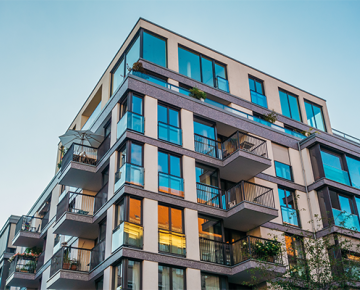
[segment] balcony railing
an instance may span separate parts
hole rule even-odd
[[[231,266],[238,264],[247,260],[252,259],[269,262],[271,263],[282,264],[281,245],[278,241],[273,241],[251,236],[247,236],[232,243],[225,243],[204,238],[200,238],[200,259],[204,261]]]
[[[72,247],[62,247],[55,253],[51,259],[50,276],[53,276],[57,271],[62,270],[67,270],[83,272],[87,272],[90,270],[91,250]]]
[[[64,213],[67,212],[73,213],[81,215],[93,215],[94,213],[94,208],[95,196],[88,195],[74,192],[67,192],[67,193],[63,199],[58,203],[57,208],[56,220],[59,220]]]
[[[244,118],[248,119],[272,128],[276,130],[293,136],[302,139],[307,137],[295,131],[277,125],[269,122],[257,117],[255,117],[244,112],[237,110],[233,108],[207,98],[205,102],[216,107],[232,113]],[[190,96],[189,90],[170,84],[165,81],[155,77],[142,73],[132,71],[131,74],[164,87],[180,93],[185,95]]]
[[[44,216],[43,215],[41,226],[42,231],[44,228],[45,228],[49,221],[49,217],[50,211],[49,209]]]
[[[105,240],[103,240],[95,246],[91,251],[90,268],[90,270],[94,269],[97,266],[102,262],[105,260]]]
[[[179,128],[159,121],[158,124],[158,138],[162,140],[176,144],[181,146],[182,144],[182,130]]]
[[[128,111],[127,111],[124,116],[120,119],[117,125],[117,138],[120,138],[127,129],[132,130],[140,133],[144,133],[144,117],[141,115]]]
[[[159,172],[158,177],[159,191],[162,192],[182,197],[184,197],[184,182],[182,178],[175,176]]]
[[[64,170],[71,161],[73,161],[85,164],[92,165],[96,166],[97,162],[97,149],[92,147],[73,143],[67,151],[62,159],[61,164],[61,169]]]
[[[251,98],[252,102],[256,104],[265,108],[267,108],[267,100],[266,96],[258,93],[254,91],[250,91],[251,95]]]
[[[17,255],[11,263],[9,269],[9,276],[13,274],[14,272],[31,273],[31,274],[36,273],[37,266],[37,262],[38,258],[29,256]]]
[[[163,252],[184,256],[186,256],[186,241],[185,234],[173,232],[165,230],[159,229],[158,233],[159,235],[159,252]]]
[[[360,139],[347,134],[332,128],[332,130],[333,134],[343,138],[347,140],[349,140],[358,144],[360,144]]]
[[[354,214],[350,214],[344,211],[342,211],[334,208],[332,209],[334,221],[335,225],[349,229],[357,231],[360,231],[359,217],[358,216]]]
[[[100,161],[108,151],[110,148],[110,142],[111,134],[108,134],[100,145],[97,150],[97,160],[99,160]]]
[[[95,196],[94,207],[94,214],[107,202],[108,194],[108,183],[106,183],[98,192]]]
[[[194,134],[195,146],[195,151],[213,157],[221,159],[225,159],[237,151],[240,150],[246,151],[263,157],[267,157],[267,146],[266,141],[252,136],[238,131],[231,135],[228,139],[221,143],[219,141],[215,140],[196,134]]]
[[[325,177],[329,179],[346,185],[351,186],[348,172],[345,171],[335,167],[325,164],[323,164],[324,169],[325,173]]]
[[[27,216],[22,216],[19,220],[16,225],[15,232],[14,236],[16,236],[20,231],[36,233],[40,233],[41,231],[42,219],[37,217]]]
[[[229,190],[221,192],[219,188],[201,183],[197,183],[197,199],[198,203],[200,203],[228,210],[240,203],[246,201],[273,208],[275,208],[274,195],[272,189],[249,182],[245,181],[242,181]]]
[[[45,253],[46,252],[43,252],[38,256],[37,261],[36,267],[36,271],[37,273],[39,269],[44,265]]]
[[[117,249],[122,246],[128,246],[138,248],[142,248],[143,246],[143,227],[139,225],[127,222],[122,222],[118,227],[113,230],[112,239],[112,252],[113,252]]]
[[[126,183],[139,186],[144,186],[144,168],[139,166],[127,163],[125,163],[115,174],[115,193],[120,187],[121,189],[122,185]]]
[[[217,88],[226,92],[229,93],[229,84],[228,80],[223,78],[219,76],[217,76],[216,79],[216,86]]]

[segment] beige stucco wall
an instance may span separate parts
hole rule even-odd
[[[199,235],[198,224],[197,219],[198,221],[198,216],[197,211],[186,208],[185,207],[184,212],[185,229],[186,239],[186,258],[196,260],[200,260],[199,243]]]
[[[149,137],[151,137],[157,139],[158,135],[157,116],[157,99],[153,98],[149,96],[145,96],[144,99],[144,109],[145,135]]]
[[[147,190],[151,191],[158,192],[158,156],[157,147],[148,144],[144,144],[144,189]]]
[[[293,174],[294,182],[303,185],[305,185],[302,171],[302,166],[299,151],[289,148],[289,156]]]
[[[111,266],[104,270],[103,288],[104,290],[108,290],[113,289],[113,276],[114,268]]]
[[[302,150],[301,151],[301,155],[303,163],[305,170],[305,177],[307,185],[308,185],[312,184],[315,180],[314,181],[314,176],[311,163],[310,154],[308,149],[306,148]]]
[[[117,139],[117,124],[119,120],[120,114],[120,105],[118,102],[112,110],[111,117],[111,124],[110,147],[111,147],[116,143]]]
[[[145,260],[142,263],[142,273],[143,289],[153,290],[157,290],[158,288],[158,264],[159,263]]]
[[[50,267],[47,268],[47,269],[43,271],[42,276],[42,278],[40,288],[42,290],[46,290],[48,289],[46,284],[48,280],[50,277]]]
[[[194,130],[193,117],[193,113],[184,109],[181,109],[180,114],[181,112],[181,123],[183,143],[183,147],[190,150],[194,150]]]
[[[277,175],[275,173],[274,160],[272,146],[272,142],[268,140],[266,140],[267,146],[268,157],[271,161],[271,167],[270,167],[263,171],[264,174],[267,174],[273,176]]]
[[[182,159],[183,170],[184,184],[184,197],[185,199],[190,201],[197,202],[196,180],[195,165],[195,159],[187,156],[183,156]]]
[[[302,229],[312,231],[312,226],[311,221],[313,220],[309,209],[309,204],[307,200],[307,196],[305,192],[303,192],[296,190],[295,193],[297,197],[297,203],[299,211],[299,214],[301,226]]]
[[[142,250],[157,253],[158,251],[158,205],[157,201],[145,198],[143,200],[143,214],[144,240],[143,239],[144,246]]]
[[[201,271],[197,269],[187,268],[186,269],[186,289],[191,290],[201,290]]]
[[[106,229],[105,248],[105,259],[109,257],[111,255],[112,247],[112,234],[113,230],[115,227],[115,210],[116,206],[114,205],[113,205],[107,210],[106,223]]]

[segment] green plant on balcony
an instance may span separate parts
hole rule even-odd
[[[78,269],[79,263],[76,259],[74,259],[70,261],[70,270],[74,270],[75,271]]]
[[[204,101],[207,97],[206,93],[204,92],[198,88],[196,87],[194,87],[188,91],[190,91],[190,96],[202,101]]]
[[[271,111],[273,112],[264,115],[263,118],[264,120],[269,122],[271,123],[275,123],[276,119],[277,121],[277,116],[278,116],[274,110]]]
[[[37,246],[30,248],[26,248],[24,252],[24,253],[28,254],[32,254],[37,255],[37,256],[41,254],[42,250],[40,247],[35,247]]]
[[[67,151],[67,148],[66,148],[62,146],[61,145],[60,152],[60,160],[58,164],[57,165],[59,170],[61,168],[62,164],[62,162],[63,158]]]
[[[301,134],[307,137],[311,136],[311,135],[316,133],[320,134],[320,132],[316,130],[312,129],[314,128],[308,128],[310,129],[306,131],[304,130],[305,131],[300,131]]]
[[[63,258],[63,269],[68,269],[66,270],[70,269],[71,260],[69,254],[70,256],[70,254],[69,250],[65,250]]]
[[[276,241],[263,241],[257,240],[256,242],[252,244],[252,251],[254,255],[257,259],[264,260],[272,262],[274,262],[274,258],[279,255],[279,254],[281,250],[281,244]]]
[[[139,61],[138,61],[134,63],[132,67],[131,68],[128,64],[127,66],[127,70],[130,72],[132,71],[136,72],[145,73],[145,69],[143,68],[143,64]]]

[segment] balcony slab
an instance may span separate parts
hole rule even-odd
[[[19,231],[17,235],[13,238],[12,244],[15,246],[27,247],[29,248],[42,246],[43,242],[43,239],[40,238],[41,233],[35,232],[23,231]]]
[[[95,283],[89,281],[89,274],[86,272],[78,272],[66,270],[60,270],[47,281],[47,289],[95,289]]]
[[[18,287],[23,288],[21,287],[32,288],[38,288],[39,284],[39,280],[35,279],[35,274],[33,273],[15,272],[10,275],[6,281],[6,286],[13,287]]]

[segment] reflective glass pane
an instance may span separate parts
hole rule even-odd
[[[112,94],[114,94],[114,93],[119,86],[122,82],[124,78],[124,61],[121,61],[121,62],[114,73],[113,72],[112,79]]]
[[[263,91],[263,86],[261,82],[255,81],[256,91],[258,93],[263,95],[264,94]]]
[[[121,224],[124,220],[125,222],[125,213],[124,200],[122,200],[118,206],[117,204],[117,213],[116,224],[117,226]]]
[[[321,155],[323,163],[325,164],[341,170],[342,169],[340,157],[323,151],[321,151]]]
[[[118,168],[121,168],[126,162],[126,147],[123,148],[123,149],[119,151],[119,164]]]
[[[122,275],[123,277],[122,272],[122,262],[121,264],[117,266],[115,272],[116,272],[115,277],[115,281],[114,285],[116,290],[121,289],[122,289],[124,285],[123,286]]]
[[[208,59],[202,57],[201,59],[202,73],[203,83],[204,83],[210,86],[214,86],[214,79],[213,72],[212,61]]]
[[[172,268],[172,289],[183,290],[184,288],[184,270],[182,269]]]
[[[352,212],[351,201],[350,202],[349,198],[339,195],[339,201],[340,203],[341,211],[345,211],[346,213],[351,214]]]
[[[180,158],[172,155],[170,155],[170,174],[176,176],[181,177],[181,171]]]
[[[179,111],[173,110],[174,109],[169,109],[169,124],[176,127],[180,127],[179,124]]]
[[[136,261],[132,261],[130,260],[128,261],[127,278],[127,289],[138,290],[140,290],[141,273],[140,268],[140,262]]]
[[[206,238],[211,240],[215,240],[222,241],[222,233],[221,224],[218,220],[214,219],[209,220],[211,219],[203,218],[199,217],[198,220],[199,233],[199,237]]]
[[[320,130],[325,131],[325,127],[323,119],[322,111],[320,107],[313,105],[314,116],[316,124],[316,128]]]
[[[137,114],[142,115],[143,113],[143,108],[142,103],[143,99],[139,97],[133,95],[132,98],[132,112],[136,113]]]
[[[215,75],[218,76],[223,77],[221,78],[227,79],[226,75],[226,71],[225,66],[219,64],[215,62]]]
[[[204,290],[221,290],[220,287],[220,278],[217,276],[210,275],[206,274],[202,274],[201,281],[202,284],[201,289]]]
[[[131,68],[132,68],[133,64],[139,60],[140,56],[140,38],[138,37],[136,41],[134,43],[131,48],[126,55],[126,65]],[[128,74],[128,70],[126,68],[126,74]]]
[[[143,58],[157,64],[161,66],[166,67],[166,41],[153,35],[146,32],[144,32],[143,35]]]
[[[352,186],[360,189],[360,161],[354,159],[347,156],[346,155],[346,159],[350,176]],[[359,209],[360,211],[360,208]]]
[[[180,73],[198,81],[201,81],[200,66],[200,59],[199,55],[193,53],[180,47],[178,48],[179,66],[179,73]]]
[[[295,203],[294,196],[291,191],[286,190],[285,193],[286,193],[286,197],[289,209],[290,208],[295,209]]]
[[[211,139],[215,140],[215,128],[198,122],[194,121],[194,133],[199,135],[204,136]]]
[[[167,108],[163,106],[159,105],[158,106],[158,121],[161,122],[168,124],[167,123]]]
[[[140,166],[142,166],[142,147],[143,146],[132,143],[131,146],[131,158],[130,162],[133,164]]]
[[[301,121],[299,107],[297,98],[293,96],[289,95],[288,94],[289,101],[289,105],[291,113],[291,118],[300,122]]]
[[[173,208],[171,208],[171,231],[182,233],[183,231],[182,213],[182,210]]]
[[[169,208],[165,206],[159,205],[158,206],[158,225],[160,229],[169,230],[170,230],[169,225]]]
[[[281,104],[282,113],[283,115],[288,117],[291,118],[291,114],[289,108],[288,96],[285,92],[281,91],[279,91],[280,100]]]
[[[159,287],[158,290],[170,290],[170,268],[165,266],[160,266],[159,264],[158,269],[159,273],[158,282]]]
[[[130,198],[129,201],[129,222],[137,224],[141,224],[141,200]]]
[[[291,167],[289,165],[285,164],[275,161],[275,164],[276,176],[289,180],[292,180],[291,171]]]
[[[162,172],[168,174],[168,154],[164,153],[159,151],[158,154],[158,172]]]
[[[255,91],[255,81],[253,79],[249,78],[249,82],[250,90]]]
[[[280,188],[278,190],[279,196],[280,206],[285,206],[286,208],[286,203],[285,190],[284,190]]]

